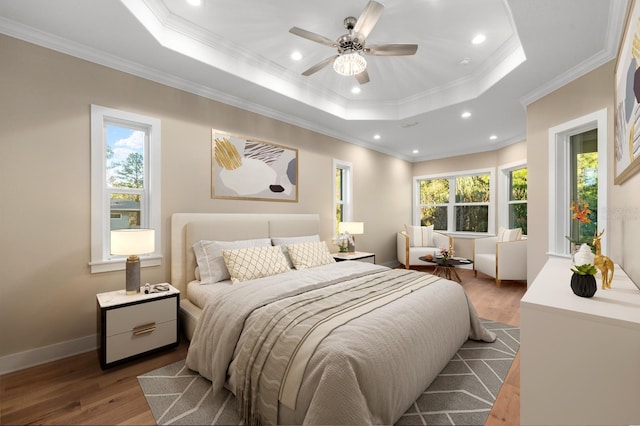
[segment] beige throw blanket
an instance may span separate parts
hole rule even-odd
[[[289,273],[277,280],[259,280],[225,291],[208,304],[194,335],[187,359],[188,366],[213,380],[214,389],[219,389],[227,379],[228,366],[230,388],[235,391],[249,421],[308,423],[392,423],[399,417],[435,377],[467,337],[489,340],[496,338],[481,327],[476,314],[459,285],[414,271],[394,270],[357,262],[343,262],[336,265]],[[324,322],[322,312],[334,317],[354,310],[356,314],[322,332],[311,344],[316,350],[310,351],[298,342]],[[379,300],[391,294],[400,296],[363,313],[356,310],[365,305],[361,297]],[[297,358],[297,351],[308,352],[294,369],[289,360]],[[295,370],[292,391],[287,378],[287,368]],[[402,294],[402,287],[410,288],[410,297]],[[278,396],[289,405],[278,404]]]

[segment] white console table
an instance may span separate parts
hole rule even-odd
[[[544,424],[584,424],[640,424],[640,291],[619,266],[615,264],[615,272],[611,290],[602,290],[599,275],[597,276],[598,290],[593,298],[582,298],[574,295],[570,287],[571,263],[568,259],[551,257],[529,288],[521,301],[521,424],[537,425]]]

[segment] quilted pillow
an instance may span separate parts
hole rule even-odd
[[[288,253],[286,246],[290,244],[296,244],[310,242],[316,242],[320,241],[320,237],[316,233],[316,235],[303,236],[295,237],[273,237],[271,240],[273,245],[281,247],[290,268],[293,268],[293,264]]]
[[[271,246],[271,241],[267,238],[262,239],[256,239],[232,241],[217,241],[201,240],[192,245],[193,247],[199,271],[201,284],[210,284],[229,279],[230,275],[223,258],[222,249],[236,249],[254,247],[267,247]]]
[[[229,250],[225,249],[222,250],[224,261],[229,271],[231,279],[234,283],[270,276],[286,272],[290,269],[284,256],[280,248],[275,246],[269,246],[265,247],[255,247],[240,249]]]
[[[311,242],[296,244],[291,244],[287,245],[287,250],[293,264],[296,269],[304,269],[328,264],[335,263],[335,260],[329,251],[328,247],[324,241],[319,241],[317,242]]]
[[[405,229],[409,237],[409,241],[410,247],[434,247],[433,235],[434,225],[424,226],[419,226],[405,225]]]
[[[503,242],[516,241],[520,240],[522,236],[522,232],[521,228],[507,229],[500,227],[498,231],[497,237],[499,242]]]

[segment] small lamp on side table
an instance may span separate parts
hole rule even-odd
[[[364,233],[364,226],[363,222],[339,222],[338,230],[340,234],[344,233],[352,235],[360,235]],[[349,243],[348,252],[355,252],[355,238],[353,238],[354,242],[353,244]]]
[[[155,234],[153,229],[120,229],[111,231],[111,254],[128,256],[126,263],[126,295],[136,294],[140,292],[140,259],[137,255],[151,253],[155,251]]]

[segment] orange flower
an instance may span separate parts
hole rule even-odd
[[[581,223],[590,223],[591,221],[587,216],[592,212],[588,207],[588,203],[583,200],[578,200],[578,202],[572,202],[570,210],[573,211],[572,218],[576,220]]]

